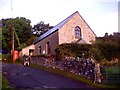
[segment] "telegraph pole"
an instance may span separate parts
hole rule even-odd
[[[12,53],[14,50],[14,30],[13,23],[13,19],[11,19],[11,45]]]
[[[13,6],[12,8],[13,5],[12,0],[11,1],[11,16],[12,14],[11,21],[11,50],[12,60],[13,62],[13,58],[14,46],[14,32],[13,19]]]

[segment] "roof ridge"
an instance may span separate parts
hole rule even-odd
[[[97,36],[88,24],[79,12],[78,13],[79,15],[85,23],[86,25],[87,23],[87,27],[88,26],[95,36]],[[76,10],[76,12],[77,12],[77,11]]]
[[[51,29],[50,29],[39,37],[33,42],[34,44],[46,37],[52,33],[56,31],[64,25],[74,14],[78,13],[78,11],[75,12],[66,18],[56,25]]]
[[[68,19],[74,15],[75,14],[79,12],[77,11],[73,13],[66,18],[56,25],[55,26],[59,25],[61,23],[67,19]],[[53,28],[54,28],[54,27],[53,26]]]

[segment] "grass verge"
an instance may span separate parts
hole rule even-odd
[[[8,80],[2,75],[0,75],[0,79],[2,83],[1,86],[2,86],[2,90],[3,90],[7,88],[8,90],[8,88],[12,88],[9,84]]]

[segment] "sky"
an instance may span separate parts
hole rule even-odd
[[[14,17],[12,18],[19,17],[24,17],[31,20],[31,25],[33,26],[41,21],[43,21],[47,24],[48,23],[52,26],[54,26],[75,12],[78,11],[80,14],[88,24],[97,36],[104,36],[105,33],[111,34],[114,32],[118,32],[118,1],[120,0],[12,0],[12,13],[11,10],[11,0],[0,0],[0,19],[4,18],[9,18]]]

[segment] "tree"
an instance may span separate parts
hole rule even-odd
[[[40,22],[35,25],[34,24],[33,31],[35,34],[35,35],[40,36],[41,35],[50,29],[54,27],[52,26],[51,26],[48,24],[46,24],[42,21],[40,21]]]
[[[14,29],[19,39],[19,41],[22,47],[21,48],[25,47],[25,46],[29,44],[25,43],[30,39],[32,35],[32,30],[31,32],[32,26],[30,25],[31,21],[30,20],[23,17],[17,17],[12,19],[13,21]],[[11,50],[11,35],[10,28],[11,22],[11,18],[6,18],[8,19],[4,19],[0,20],[2,21],[2,48],[6,50]],[[15,41],[15,49],[19,49],[18,48],[20,49],[16,38],[14,39]]]
[[[10,19],[4,19],[0,20],[2,21],[2,49],[9,50],[10,50],[11,46],[10,48],[11,45],[10,38],[11,37],[10,34]]]
[[[120,44],[119,46],[120,40],[120,33],[118,33],[111,35],[105,34],[105,36],[103,37],[97,37],[95,43],[92,44],[91,52],[91,56],[98,61],[105,60],[110,61],[115,58],[116,58],[120,59]]]

